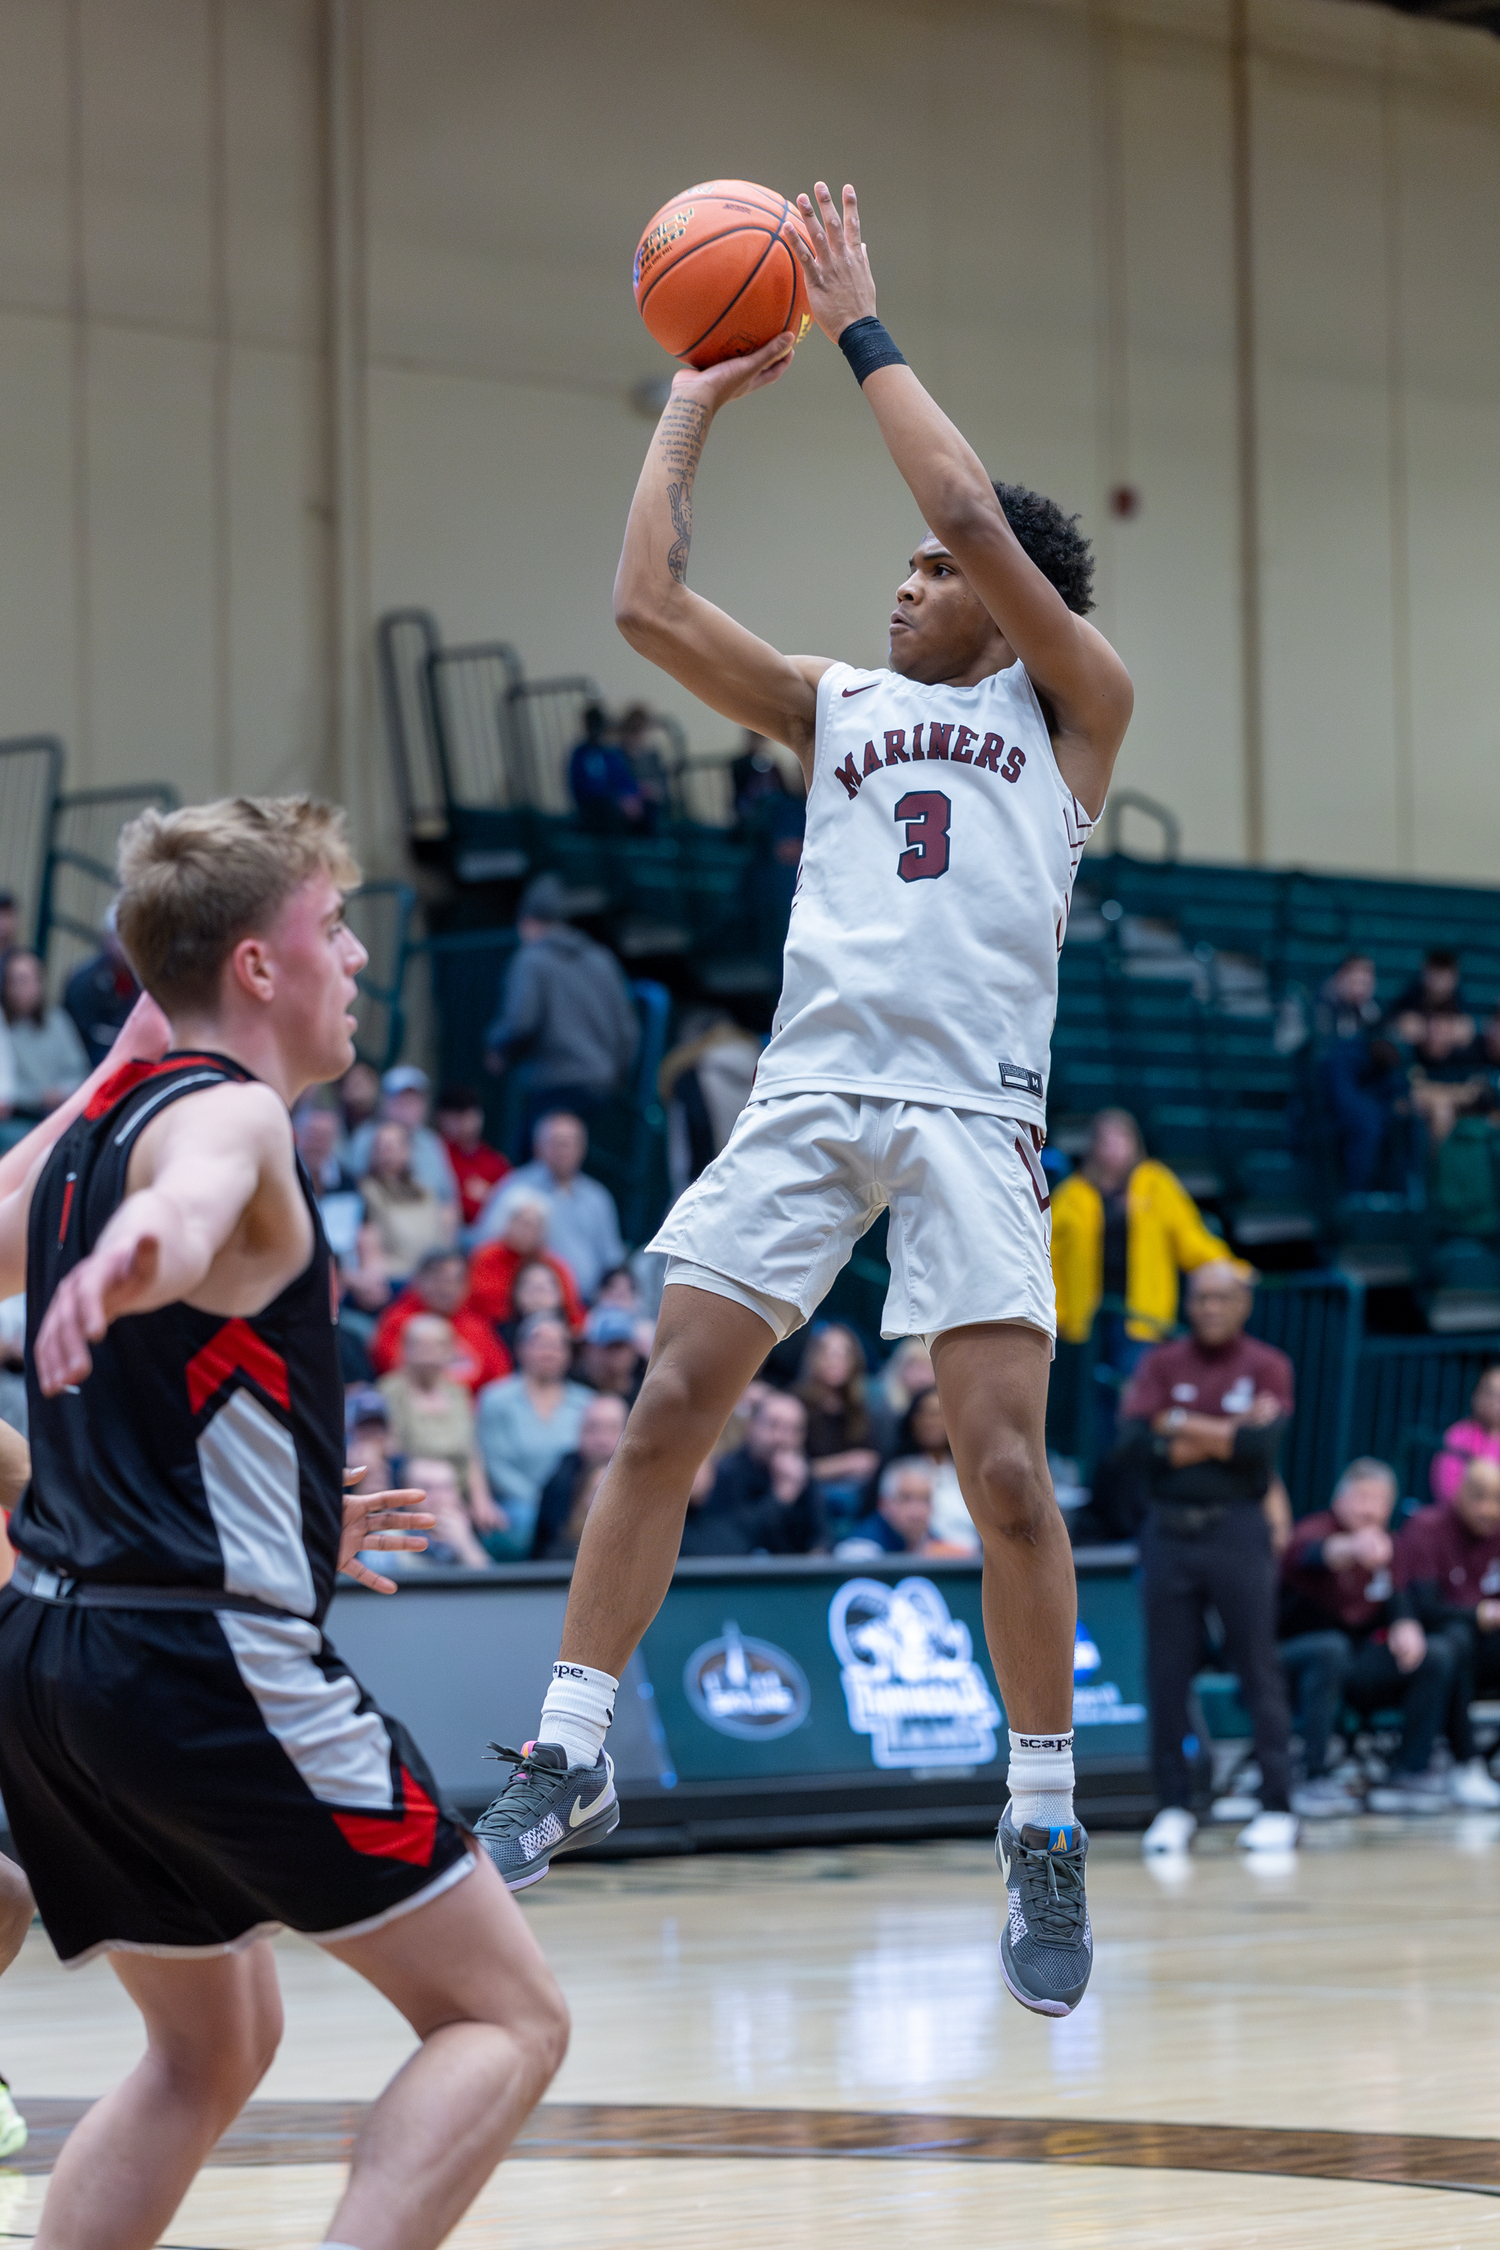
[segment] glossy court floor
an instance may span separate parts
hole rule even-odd
[[[450,2240],[513,2250],[660,2250],[660,2246],[1035,2245],[1141,2250],[1193,2245],[1496,2250],[1500,2220],[1500,1817],[1425,1824],[1370,1823],[1325,1830],[1286,1865],[1253,1869],[1217,1834],[1173,1880],[1145,1868],[1133,1839],[1100,1837],[1090,1867],[1098,1962],[1085,2006],[1061,2024],[1026,2016],[1004,1994],[995,1959],[1002,1892],[986,1845],[959,1843],[560,1867],[526,1904],[567,1992],[576,2025],[569,2060],[521,2146]],[[310,1946],[288,1939],[276,1947],[288,2006],[287,2040],[256,2105],[217,2155],[164,2239],[189,2250],[311,2250],[332,2207],[349,2130],[407,2048],[403,2027],[383,2002]],[[104,1965],[65,1976],[37,1931],[0,1990],[0,2064],[33,2122],[32,2171],[0,2171],[0,2240],[34,2230],[49,2153],[84,2102],[117,2078],[137,2048],[133,2017]]]

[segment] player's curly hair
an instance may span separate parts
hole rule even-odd
[[[1075,613],[1086,616],[1093,607],[1094,556],[1091,543],[1078,529],[1079,515],[1066,516],[1056,502],[1023,486],[992,480],[997,499],[1021,547]]]

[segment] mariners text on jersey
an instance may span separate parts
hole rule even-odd
[[[971,687],[932,686],[834,664],[820,682],[805,846],[787,941],[782,999],[751,1099],[824,1089],[988,1111],[1043,1125],[1058,966],[1077,865],[1093,825],[1063,779],[1032,684],[1019,661]]]

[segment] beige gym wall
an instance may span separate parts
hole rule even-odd
[[[819,170],[860,183],[888,324],[997,472],[1040,484],[1083,513],[1100,549],[1101,620],[1134,669],[1139,704],[1120,778],[1175,807],[1194,856],[1246,854],[1244,631],[1259,625],[1265,853],[1274,859],[1486,878],[1493,875],[1500,665],[1500,42],[1338,0],[1254,0],[1248,12],[1253,359],[1237,358],[1231,0],[860,0],[514,4],[465,0],[0,0],[0,734],[54,728],[69,740],[74,785],[163,774],[186,793],[309,782],[349,792],[376,864],[399,862],[364,654],[372,614],[400,602],[431,606],[449,638],[506,636],[536,672],[590,670],[611,698],[659,694],[705,750],[732,732],[630,656],[608,620],[609,579],[647,429],[627,394],[665,365],[632,310],[628,262],[643,220],[679,186],[718,171],[797,188]],[[693,581],[779,643],[872,661],[915,518],[831,346],[811,338],[785,384],[724,416],[701,474]],[[1256,571],[1246,588],[1240,501],[1254,489]],[[1140,488],[1141,514],[1116,522],[1105,499],[1122,482]]]

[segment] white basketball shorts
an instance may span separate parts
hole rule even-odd
[[[1040,1160],[1041,1134],[1031,1125],[991,1114],[829,1092],[789,1094],[751,1103],[742,1111],[723,1151],[676,1203],[648,1248],[796,1311],[782,1323],[751,1297],[743,1298],[784,1334],[811,1317],[878,1211],[888,1207],[891,1279],[882,1318],[883,1337],[934,1336],[954,1327],[983,1322],[1020,1322],[1055,1337],[1055,1298],[1050,1256],[1050,1195]],[[669,1268],[666,1279],[705,1280]]]

